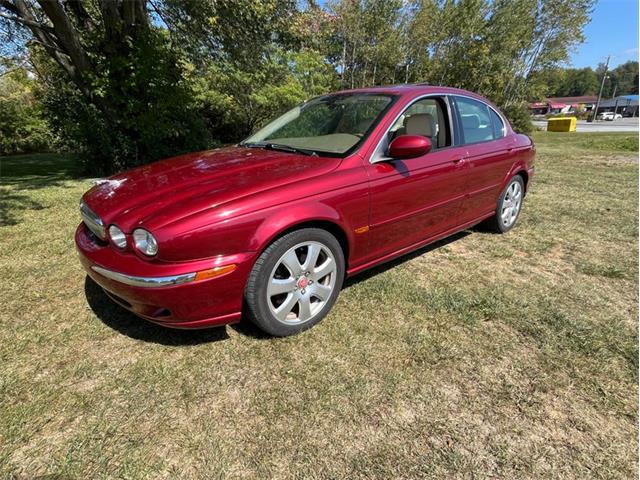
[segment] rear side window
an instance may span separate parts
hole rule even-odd
[[[506,135],[506,131],[504,123],[500,116],[492,109],[489,109],[492,120],[493,125],[494,137],[496,139],[504,137]]]
[[[476,143],[493,140],[495,137],[494,130],[489,107],[483,103],[469,98],[461,97],[456,97],[456,102],[458,109],[462,126],[464,141],[467,144]]]

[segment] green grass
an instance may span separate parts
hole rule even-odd
[[[564,149],[569,148],[586,149],[586,150],[602,152],[638,152],[639,142],[638,134],[630,132],[626,132],[606,133],[602,132],[582,133],[537,132],[532,136],[536,139],[536,144],[547,145],[561,144]]]
[[[247,324],[202,332],[171,331],[152,326],[113,305],[82,273],[73,245],[78,199],[91,182],[74,178],[72,163],[59,155],[0,158],[2,179],[0,231],[0,322],[0,477],[105,478],[577,478],[637,478],[638,264],[638,155],[627,151],[632,134],[535,134],[538,152],[537,169],[518,227],[504,236],[472,230],[349,281],[331,314],[321,324],[301,335],[285,339],[263,338]],[[595,141],[609,150],[588,148]]]

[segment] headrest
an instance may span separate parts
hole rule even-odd
[[[422,113],[420,114],[415,114],[409,117],[405,121],[405,133],[408,135],[417,135],[429,137],[433,137],[435,134],[435,126],[432,114]]]
[[[463,126],[463,128],[468,129],[475,129],[480,128],[480,120],[478,115],[476,114],[469,114],[467,115],[461,115],[462,122]]]

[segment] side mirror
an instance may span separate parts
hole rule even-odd
[[[432,148],[432,143],[429,138],[417,135],[401,135],[394,139],[389,146],[388,152],[389,156],[395,159],[406,159],[418,157],[427,154]]]

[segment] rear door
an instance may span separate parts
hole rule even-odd
[[[495,210],[501,186],[515,159],[513,138],[506,135],[506,127],[503,119],[493,108],[483,102],[472,98],[456,95],[452,97],[459,127],[461,140],[467,151],[466,187],[466,197],[460,211],[460,223],[465,223],[485,215]]]

